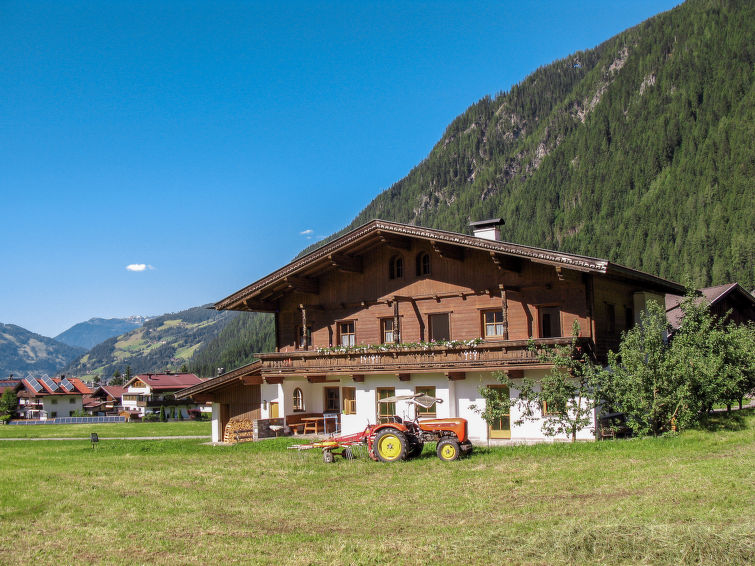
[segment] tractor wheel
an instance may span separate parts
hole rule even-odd
[[[409,445],[407,456],[409,458],[413,458],[418,456],[423,452],[424,442],[414,442]]]
[[[333,463],[334,461],[334,456],[331,450],[324,450],[323,453],[323,459],[324,463]]]
[[[447,438],[438,442],[436,452],[439,459],[450,462],[456,460],[460,457],[461,451],[458,440]]]
[[[386,428],[381,430],[376,434],[373,446],[374,453],[380,461],[389,462],[406,459],[407,455],[407,442],[404,433],[392,428]]]

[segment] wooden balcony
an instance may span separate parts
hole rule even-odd
[[[568,345],[572,338],[550,338],[535,340],[536,349],[532,351],[529,340],[489,341],[469,346],[434,346],[422,347],[337,351],[300,351],[256,354],[262,360],[261,377],[310,376],[315,375],[432,372],[444,372],[513,369],[525,369],[537,367],[548,367],[537,357],[544,346]],[[591,341],[583,337],[578,343],[590,349]]]

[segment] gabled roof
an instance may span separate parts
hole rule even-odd
[[[646,286],[664,293],[684,293],[682,285],[601,259],[487,239],[451,232],[379,220],[373,220],[292,262],[216,303],[215,308],[219,310],[249,310],[256,311],[275,310],[261,300],[280,286],[292,282],[295,278],[303,276],[312,277],[338,266],[354,261],[354,257],[367,250],[388,243],[406,243],[413,239],[427,241],[436,245],[477,250],[500,256],[506,256],[584,272],[615,276],[640,282]]]
[[[35,378],[22,378],[21,383],[22,388],[21,393],[24,396],[36,397],[45,396],[85,395],[93,393],[82,381],[76,378],[67,378],[73,389],[70,391],[60,385],[66,378],[49,378],[45,375],[45,380],[41,379],[36,380],[37,384],[41,387],[39,391],[35,390],[30,381]],[[47,379],[54,383],[55,388],[51,388],[46,382]]]
[[[0,396],[4,393],[6,389],[14,389],[20,384],[20,380],[16,379],[6,379],[4,380],[0,380]]]
[[[140,374],[132,378],[124,387],[127,388],[137,380],[142,381],[152,389],[157,391],[164,390],[178,390],[193,386],[204,382],[205,381],[192,373],[165,373],[163,374]]]
[[[755,296],[748,292],[736,282],[699,289],[700,296],[695,299],[696,303],[706,300],[712,307],[730,295],[735,294],[745,301],[755,305]],[[685,297],[681,295],[666,294],[665,301],[667,319],[672,328],[677,329],[680,327],[683,316],[681,305]]]
[[[92,396],[97,396],[103,393],[107,396],[117,399],[120,399],[123,394],[127,392],[127,388],[122,386],[112,385],[103,385],[98,387],[93,391]]]
[[[203,383],[181,390],[174,395],[178,399],[183,399],[188,398],[195,394],[204,393],[217,389],[229,383],[247,376],[260,375],[262,362],[258,360],[254,362],[227,372],[216,377],[205,380]]]

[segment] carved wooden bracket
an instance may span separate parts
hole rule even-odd
[[[365,378],[366,377],[362,374],[353,374],[352,377],[353,381],[361,383],[364,382]]]
[[[433,241],[431,244],[435,252],[441,257],[447,259],[451,259],[459,261],[464,261],[464,249],[459,247]]]
[[[408,373],[400,373],[396,375],[398,375],[398,379],[401,381],[410,381],[411,375]]]
[[[455,372],[451,371],[453,372],[445,372],[446,377],[451,381],[465,380],[466,376],[466,372]]]
[[[352,256],[344,254],[339,254],[335,253],[328,256],[332,266],[339,270],[347,272],[362,273],[363,269],[362,259],[361,256]]]
[[[309,375],[306,380],[310,383],[322,383],[326,381],[326,376],[324,375]]]
[[[386,246],[391,248],[403,250],[407,250],[411,249],[411,239],[409,238],[383,233],[385,232],[379,232],[378,235],[379,240]]]
[[[289,288],[297,292],[308,294],[319,294],[319,284],[317,279],[305,277],[293,276],[285,277],[285,281]]]
[[[279,384],[283,383],[284,378],[282,377],[284,376],[268,376],[264,378],[266,383],[269,384]]]

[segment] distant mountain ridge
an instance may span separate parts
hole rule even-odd
[[[11,374],[20,377],[31,375],[54,374],[84,352],[83,348],[68,345],[48,337],[42,336],[15,325],[0,323],[0,377],[6,377]]]
[[[91,379],[96,376],[105,381],[109,380],[116,370],[124,374],[128,366],[133,374],[148,372],[179,371],[183,365],[189,365],[194,355],[209,343],[233,320],[242,313],[232,312],[218,312],[207,305],[189,309],[175,313],[169,313],[146,320],[141,326],[118,336],[109,338],[93,347],[87,352],[71,362],[63,371],[67,374],[84,379]]]
[[[147,318],[142,316],[133,316],[126,318],[112,318],[108,319],[98,318],[92,318],[85,322],[78,323],[60,334],[54,337],[55,340],[73,346],[84,348],[88,350],[100,343],[110,338],[124,334],[141,326]]]

